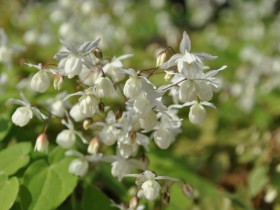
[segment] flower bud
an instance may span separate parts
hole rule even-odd
[[[88,118],[83,121],[83,126],[84,130],[88,130],[88,129],[91,125],[93,121],[91,118]]]
[[[135,77],[130,77],[126,82],[124,86],[124,87],[123,91],[125,96],[128,98],[135,98],[141,93],[142,89],[142,83],[141,78]]]
[[[152,179],[150,181],[149,179],[143,183],[141,187],[141,188],[143,191],[144,196],[149,200],[154,200],[158,197],[160,192],[160,188],[161,188],[158,182]]]
[[[113,97],[117,96],[117,94],[113,86],[113,84],[111,80],[109,78],[105,77],[99,77],[95,82],[95,89],[97,97],[101,98],[106,97]]]
[[[95,48],[93,51],[94,55],[99,59],[103,59],[103,55],[102,51],[98,48]]]
[[[54,89],[59,90],[61,89],[63,82],[64,79],[63,76],[58,73],[54,76],[54,80],[53,83]]]
[[[162,200],[165,205],[168,205],[170,201],[170,195],[169,191],[165,191],[163,194]]]
[[[19,109],[18,107],[14,113],[13,112],[12,118],[12,122],[16,125],[22,127],[26,125],[32,118],[33,117],[33,113],[29,107],[19,107]]]
[[[32,78],[31,82],[31,86],[32,90],[42,93],[46,91],[48,88],[50,84],[50,79],[48,75],[45,71],[41,70],[35,74]]]
[[[188,198],[193,199],[194,197],[193,188],[188,184],[184,184],[183,187],[183,191],[185,194],[185,196],[186,194]]]
[[[136,209],[137,205],[138,207],[139,202],[139,198],[135,196],[132,198],[131,199],[129,203],[129,208],[132,209]]]
[[[163,50],[165,51],[161,51],[157,56],[156,65],[156,67],[160,67],[165,61],[167,56],[166,50]]]
[[[82,114],[83,114],[87,117],[92,117],[95,112],[98,105],[98,102],[93,95],[87,95],[87,94],[83,96],[79,99],[79,106]]]
[[[92,155],[96,155],[100,146],[100,142],[99,142],[98,138],[93,138],[90,142],[87,149],[87,152]]]
[[[85,176],[88,170],[89,166],[88,162],[86,160],[76,159],[72,161],[69,166],[69,172],[77,176]]]
[[[46,134],[44,133],[41,134],[37,137],[35,146],[34,150],[40,152],[47,152],[48,150],[49,142]]]
[[[119,120],[122,116],[122,112],[119,108],[117,111],[116,109],[115,116],[116,120]]]
[[[102,102],[101,101],[98,105],[98,108],[100,112],[104,112],[105,110],[105,104]]]
[[[189,114],[189,118],[190,122],[192,122],[194,124],[201,124],[205,121],[207,114],[207,113],[205,109],[202,105],[198,103],[199,104],[195,104],[191,106]]]
[[[73,78],[74,76],[79,74],[82,68],[82,63],[81,58],[77,57],[78,56],[72,55],[70,54],[67,58],[66,62],[65,63],[64,69],[65,73],[68,75],[68,78]]]
[[[57,144],[63,148],[67,149],[72,147],[74,145],[76,137],[74,131],[69,129],[64,129],[66,130],[61,131],[58,135],[56,139]]]

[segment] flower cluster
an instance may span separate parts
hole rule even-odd
[[[205,105],[215,107],[210,101],[213,96],[213,91],[220,86],[214,76],[226,67],[206,72],[207,67],[203,64],[203,60],[209,60],[217,58],[206,53],[190,53],[191,44],[188,35],[184,32],[180,47],[180,53],[172,55],[170,59],[166,61],[167,55],[167,49],[160,53],[157,59],[156,67],[137,71],[133,69],[124,67],[122,60],[129,58],[131,54],[119,56],[112,59],[104,59],[101,51],[98,47],[100,39],[85,42],[78,46],[69,41],[59,39],[64,48],[53,57],[58,61],[57,68],[51,69],[45,67],[41,64],[37,65],[27,64],[28,66],[39,70],[31,79],[31,89],[36,92],[43,93],[49,90],[52,78],[54,89],[58,90],[63,89],[64,79],[71,79],[75,78],[83,89],[69,94],[63,92],[42,104],[48,112],[48,123],[54,118],[59,118],[65,128],[57,134],[56,143],[61,147],[68,150],[66,154],[76,157],[69,167],[69,172],[79,176],[85,176],[88,172],[90,164],[97,164],[102,161],[110,163],[112,175],[120,180],[127,176],[133,176],[138,178],[138,184],[141,188],[138,198],[142,192],[144,197],[151,201],[158,198],[161,191],[161,187],[157,180],[163,179],[171,181],[180,181],[169,177],[157,176],[152,172],[147,170],[148,166],[144,158],[149,149],[152,140],[161,149],[167,149],[174,142],[182,124],[182,120],[178,115],[178,109],[190,105],[189,120],[195,124],[202,124],[206,117]],[[47,118],[39,109],[32,105],[22,94],[22,100],[10,99],[10,102],[21,105],[12,116],[12,121],[19,126],[24,126],[32,119],[34,114],[43,119]],[[46,151],[49,143],[46,133],[47,126],[42,134],[38,136],[35,149],[39,151]],[[150,77],[163,73],[168,80],[168,84],[158,87],[150,81]],[[78,139],[87,146],[87,154],[80,153],[76,146]],[[173,97],[173,104],[169,105],[163,103],[163,97]],[[140,175],[132,175],[131,171],[138,169],[145,172]],[[115,155],[108,155],[105,148],[111,148],[115,151]],[[77,130],[79,124],[83,126],[83,130]]]

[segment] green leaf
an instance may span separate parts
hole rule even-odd
[[[251,172],[249,176],[249,191],[251,196],[253,197],[257,195],[263,188],[267,183],[269,180],[268,175],[267,177],[268,168],[264,166],[258,166],[252,171]]]
[[[0,152],[0,171],[3,171],[9,175],[11,175],[18,171],[21,168],[28,164],[29,160],[29,158],[28,154],[31,150],[31,143],[25,142],[21,143],[19,143],[12,145]]]
[[[2,141],[10,130],[11,126],[12,125],[11,120],[9,116],[9,113],[7,112],[5,112],[1,114],[0,117],[0,141]]]
[[[112,203],[108,197],[96,187],[94,186],[88,186],[84,192],[83,194],[82,203],[83,210],[95,210],[99,209],[106,210],[111,210],[116,209],[110,205],[112,205]]]
[[[72,158],[65,157],[59,161],[49,164],[44,160],[39,160],[35,162],[29,167],[24,175],[23,179],[23,183],[29,191],[31,193],[32,201],[28,207],[26,205],[25,209],[31,210],[45,210],[54,209],[57,207],[72,193],[76,186],[77,182],[77,178],[68,172],[69,165]]]
[[[19,183],[16,177],[13,177],[9,179],[7,174],[1,173],[0,176],[0,209],[3,210],[7,210],[11,208],[16,199],[19,189]]]

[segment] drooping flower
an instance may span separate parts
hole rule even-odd
[[[155,173],[152,172],[148,170],[147,170],[142,173],[144,174],[127,174],[126,177],[134,177],[138,178],[137,180],[137,184],[141,185],[141,189],[146,199],[151,200],[155,200],[159,196],[161,188],[160,184],[155,180],[163,180],[176,181],[180,181],[180,180],[175,178],[164,176],[156,176]]]

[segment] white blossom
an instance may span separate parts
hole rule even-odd
[[[70,163],[69,168],[69,172],[77,176],[85,176],[88,171],[89,165],[88,161],[83,159],[75,159]]]
[[[124,86],[124,87],[123,91],[125,96],[128,98],[135,98],[141,93],[142,89],[142,83],[141,78],[134,76],[133,76],[129,78],[126,82]]]
[[[67,149],[72,147],[75,143],[76,136],[73,130],[69,129],[64,129],[66,130],[63,130],[57,135],[56,140],[57,144],[63,148]]]
[[[138,178],[137,181],[138,184],[141,185],[141,188],[144,195],[148,200],[155,200],[159,196],[161,188],[160,184],[155,180],[163,180],[176,181],[180,181],[179,179],[163,176],[157,176],[152,172],[148,170],[147,170],[142,173],[144,174],[127,174],[126,177],[134,177]]]
[[[33,114],[31,108],[29,107],[18,107],[14,113],[13,113],[12,117],[12,121],[14,124],[19,126],[22,127],[28,124],[29,121],[33,118]]]
[[[95,90],[97,97],[101,98],[106,97],[112,98],[117,96],[117,94],[114,87],[112,82],[109,78],[105,77],[99,77],[95,82]]]

